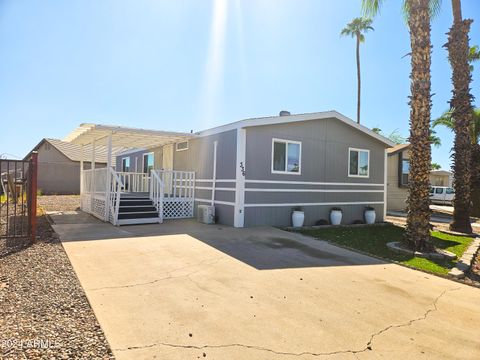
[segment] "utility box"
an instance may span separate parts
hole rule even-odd
[[[215,208],[214,206],[204,205],[198,205],[197,210],[197,221],[202,223],[209,224],[214,224],[215,222]]]

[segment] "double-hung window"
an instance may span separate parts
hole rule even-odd
[[[409,179],[410,164],[408,159],[402,159],[401,168],[401,185],[404,186],[408,185]]]
[[[369,178],[369,159],[370,151],[362,149],[349,148],[349,164],[348,177],[362,177]]]
[[[301,174],[301,142],[295,141],[286,140],[278,139],[272,139],[272,173],[285,174]]]

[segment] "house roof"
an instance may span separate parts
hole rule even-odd
[[[111,135],[113,147],[121,147],[125,150],[135,148],[150,148],[164,145],[176,142],[184,141],[197,135],[188,133],[172,132],[134,128],[110,125],[92,124],[85,123],[79,126],[62,140],[66,142],[80,145],[82,144],[86,145],[96,142],[96,145],[107,145],[108,138]]]
[[[409,144],[397,144],[391,148],[387,149],[387,152],[389,156],[390,156],[396,153],[408,148],[411,145]]]
[[[359,124],[336,111],[319,112],[279,116],[263,117],[246,119],[198,132],[194,134],[190,133],[172,132],[134,128],[110,125],[92,124],[87,123],[82,124],[63,139],[64,142],[75,144],[90,144],[95,140],[97,144],[106,145],[109,135],[112,134],[112,146],[123,147],[125,151],[132,149],[147,149],[182,141],[197,137],[207,136],[235,129],[266,125],[292,123],[297,122],[332,118],[342,122],[376,139],[388,147],[394,146],[394,143],[388,139],[364,126]]]
[[[395,146],[393,142],[385,137],[358,123],[338,112],[334,110],[330,111],[318,112],[311,113],[297,114],[277,116],[263,117],[246,119],[209,129],[195,133],[201,136],[205,136],[240,128],[244,128],[267,125],[291,123],[304,121],[308,121],[331,118],[336,119],[374,138],[381,142],[389,147]]]
[[[445,170],[433,170],[429,173],[432,175],[447,176],[451,176],[452,174],[452,172]]]
[[[37,150],[46,142],[55,148],[70,160],[73,161],[80,162],[82,153],[81,146],[77,144],[66,142],[58,139],[44,138],[35,146],[25,158],[25,159],[29,158],[32,152]],[[107,148],[104,146],[97,146],[96,149],[95,158],[97,163],[107,163]],[[91,158],[91,146],[84,146],[84,161],[89,161]],[[115,156],[124,150],[124,148],[112,148],[112,165],[115,165]]]

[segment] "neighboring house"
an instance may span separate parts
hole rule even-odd
[[[399,144],[387,150],[388,154],[387,177],[387,210],[405,210],[408,193],[409,167],[409,162],[410,154],[409,150],[410,144]],[[430,184],[436,186],[452,186],[452,173],[444,170],[435,170],[430,172]]]
[[[389,140],[335,111],[316,113],[268,117],[243,120],[193,134],[187,139],[152,148],[134,149],[118,154],[115,169],[119,172],[139,172],[148,174],[152,170],[166,170],[191,171],[195,172],[194,207],[214,201],[218,222],[238,227],[259,225],[290,226],[293,207],[301,206],[305,213],[305,225],[314,225],[319,219],[328,219],[331,207],[340,207],[343,211],[342,223],[349,224],[357,220],[363,220],[365,206],[375,207],[378,222],[383,220],[386,195],[386,149],[394,145]]]
[[[56,139],[51,139],[45,138],[40,141],[24,159],[29,159],[32,151],[38,151],[38,189],[44,194],[80,194],[80,170],[81,146]],[[96,167],[106,167],[106,148],[97,148],[96,159]],[[85,167],[90,169],[90,162],[85,162]],[[86,153],[90,149],[84,149]]]
[[[432,170],[430,174],[430,184],[433,186],[439,186],[452,187],[453,181],[453,176],[452,172],[444,170]]]

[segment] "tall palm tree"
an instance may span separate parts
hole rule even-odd
[[[361,83],[360,60],[360,43],[363,43],[365,40],[365,33],[371,30],[373,31],[375,29],[371,26],[372,22],[372,19],[363,17],[359,17],[353,19],[341,32],[341,36],[350,36],[356,38],[356,53],[357,75],[357,123],[360,124],[360,114],[361,92]]]
[[[430,126],[431,98],[431,77],[430,73],[431,59],[430,18],[439,10],[440,0],[405,0],[403,8],[409,28],[411,48],[411,72],[410,77],[411,81],[410,112],[410,141],[411,145],[410,164],[409,192],[407,201],[408,209],[405,240],[414,250],[429,251],[433,248],[430,237],[429,180],[431,161]],[[377,15],[384,0],[362,0],[362,6],[366,15]]]
[[[455,196],[453,202],[454,207],[453,220],[450,225],[450,229],[466,233],[471,233],[472,229],[470,221],[471,203],[471,175],[470,171],[471,159],[471,126],[473,110],[471,102],[473,97],[470,92],[471,74],[468,55],[470,50],[468,34],[473,20],[467,19],[462,19],[461,4],[460,0],[452,0],[453,24],[448,33],[448,41],[445,46],[448,50],[448,55],[452,70],[453,95],[450,104],[454,121],[454,129],[455,135],[453,151],[453,165]]]
[[[470,139],[472,145],[480,143],[480,108],[475,108],[472,112],[472,117],[470,125]],[[447,110],[438,118],[433,121],[432,124],[433,127],[444,126],[448,128],[454,132],[454,120],[452,115],[453,111],[451,110]]]

